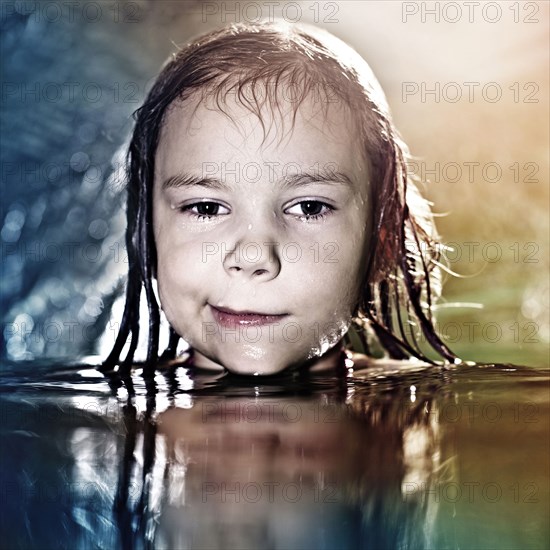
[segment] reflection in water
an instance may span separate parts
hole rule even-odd
[[[260,548],[354,547],[358,541],[377,548],[399,547],[403,541],[415,547],[426,547],[424,528],[425,511],[416,499],[403,500],[401,488],[406,475],[420,483],[429,483],[437,440],[429,417],[421,413],[428,401],[420,401],[406,410],[400,400],[346,400],[341,396],[322,393],[318,396],[230,397],[222,399],[198,395],[192,408],[170,408],[158,416],[155,423],[146,413],[143,430],[143,500],[138,508],[151,516],[140,525],[152,524],[146,533],[154,534],[157,546],[163,548]],[[404,431],[408,430],[407,445],[403,445]],[[127,488],[127,473],[120,486]],[[154,517],[159,527],[154,533]]]
[[[507,547],[542,548],[547,540],[548,484],[547,476],[548,404],[548,374],[507,367],[462,367],[421,372],[386,368],[344,372],[341,376],[279,376],[259,380],[171,368],[146,385],[138,375],[124,380],[97,378],[97,371],[67,369],[48,374],[4,375],[2,406],[6,457],[2,475],[3,505],[2,537],[8,547],[55,548],[414,548]],[[529,456],[529,469],[522,466]]]

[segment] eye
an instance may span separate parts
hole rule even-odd
[[[192,216],[195,219],[202,221],[229,214],[230,212],[228,208],[218,203],[211,201],[203,201],[186,205],[179,207],[180,211]]]
[[[323,202],[315,200],[306,200],[298,203],[287,209],[285,212],[305,221],[313,221],[323,219],[334,211],[333,207]]]

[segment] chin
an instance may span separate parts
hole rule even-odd
[[[223,369],[235,375],[250,376],[265,376],[276,375],[286,371],[293,370],[299,365],[307,362],[307,354],[301,349],[291,349],[287,346],[267,346],[248,344],[242,344],[238,346],[220,346],[215,349],[208,350],[195,348],[195,363],[197,367],[219,370]]]
[[[223,362],[224,366],[227,371],[233,374],[245,376],[258,376],[258,377],[278,374],[284,371],[287,367],[287,365],[276,365],[270,364],[264,361],[245,361],[239,361]]]

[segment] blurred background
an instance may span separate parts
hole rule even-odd
[[[548,225],[549,67],[549,4],[545,2],[220,2],[159,0],[49,2],[4,0],[1,4],[2,92],[1,139],[2,356],[9,359],[73,358],[105,351],[116,335],[116,317],[111,320],[111,305],[122,287],[127,264],[121,239],[124,229],[123,161],[124,144],[131,129],[131,114],[140,104],[165,58],[191,37],[227,23],[274,18],[315,23],[350,43],[370,64],[386,92],[397,125],[415,158],[408,168],[427,182],[422,192],[433,202],[450,269],[459,276],[446,275],[444,297],[438,309],[438,326],[448,345],[464,359],[541,366],[548,365],[549,321],[549,229]]]

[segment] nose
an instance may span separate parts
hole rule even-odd
[[[252,225],[245,225],[245,230],[242,238],[238,239],[233,247],[226,252],[223,262],[224,269],[230,276],[244,278],[253,280],[257,282],[263,282],[271,280],[275,278],[279,275],[281,268],[281,264],[279,254],[279,244],[272,236],[268,236],[265,232],[252,232]]]

